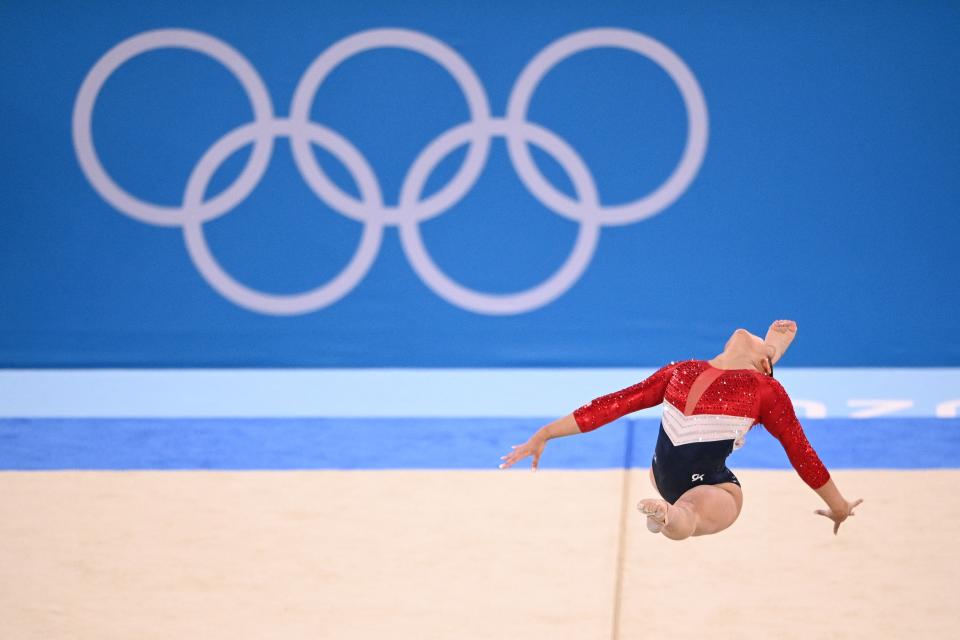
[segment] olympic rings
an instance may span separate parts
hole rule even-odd
[[[231,46],[208,34],[182,29],[150,30],[118,43],[96,62],[83,81],[74,106],[72,128],[74,146],[81,167],[90,184],[105,201],[124,214],[150,225],[181,226],[189,256],[204,279],[219,293],[241,307],[271,315],[303,314],[327,307],[349,294],[365,277],[378,254],[385,226],[398,226],[404,254],[423,282],[442,298],[463,309],[490,315],[519,314],[537,309],[560,297],[577,281],[592,260],[602,226],[630,224],[657,214],[675,202],[693,182],[705,156],[708,134],[707,109],[700,86],[686,64],[669,48],[648,36],[626,29],[588,29],[559,39],[539,52],[524,68],[511,91],[505,118],[492,117],[484,88],[472,68],[455,50],[431,36],[406,29],[373,29],[351,35],[330,46],[311,63],[295,89],[288,119],[274,116],[270,95],[255,68]],[[253,121],[227,133],[203,154],[190,175],[180,207],[163,206],[139,199],[119,187],[102,166],[93,143],[92,119],[98,93],[115,70],[137,55],[161,48],[184,48],[205,54],[223,64],[240,82],[253,108]],[[579,155],[556,134],[525,119],[530,101],[538,84],[555,65],[573,54],[599,47],[623,48],[647,57],[664,69],[680,90],[687,114],[688,132],[682,157],[668,179],[653,192],[626,204],[603,207],[592,174]],[[358,149],[338,133],[309,119],[312,103],[322,83],[339,64],[361,52],[385,47],[406,49],[428,57],[449,72],[464,94],[471,120],[439,135],[423,149],[407,171],[397,206],[386,206],[376,174]],[[355,254],[342,271],[329,282],[304,293],[280,295],[256,291],[237,281],[220,266],[205,240],[203,224],[229,212],[248,196],[264,176],[277,137],[288,137],[297,168],[312,191],[329,207],[365,226]],[[554,274],[528,290],[502,295],[474,291],[450,279],[432,260],[420,234],[419,224],[452,208],[472,189],[484,168],[494,136],[506,139],[509,157],[522,183],[537,200],[553,211],[580,224],[571,254]],[[236,151],[252,143],[253,149],[241,174],[221,193],[207,199],[206,190],[218,168]],[[529,151],[530,143],[551,155],[567,173],[576,193],[574,199],[559,191],[539,172]],[[321,145],[349,171],[359,190],[359,199],[343,191],[328,178],[312,153],[312,144]],[[465,144],[469,147],[462,165],[447,184],[425,199],[422,190],[433,169],[450,153]]]

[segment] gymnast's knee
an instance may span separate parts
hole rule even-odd
[[[692,532],[687,530],[683,531],[673,531],[665,527],[661,532],[667,539],[675,541],[681,541],[686,539],[692,536]]]

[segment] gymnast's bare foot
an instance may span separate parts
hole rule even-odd
[[[769,328],[764,341],[765,345],[771,347],[769,355],[772,364],[774,364],[781,358],[796,336],[797,328],[796,322],[789,320],[776,320]]]
[[[647,516],[647,529],[653,533],[660,533],[663,527],[667,525],[667,515],[670,505],[665,500],[655,499],[643,499],[638,503],[637,507],[640,512]]]

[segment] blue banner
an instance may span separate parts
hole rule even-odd
[[[960,225],[959,8],[955,3],[824,3],[450,2],[262,3],[240,2],[6,3],[0,10],[0,125],[5,151],[0,160],[0,367],[326,367],[653,366],[673,359],[713,356],[739,325],[761,334],[776,317],[797,319],[801,332],[788,358],[790,366],[960,366]]]

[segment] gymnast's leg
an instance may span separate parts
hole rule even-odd
[[[728,528],[738,517],[742,507],[742,491],[738,485],[731,483],[723,483],[715,485],[702,485],[694,487],[687,491],[672,505],[664,500],[650,499],[643,500],[638,504],[638,508],[656,522],[663,524],[661,531],[666,537],[675,540],[682,540],[692,536],[713,534]]]

